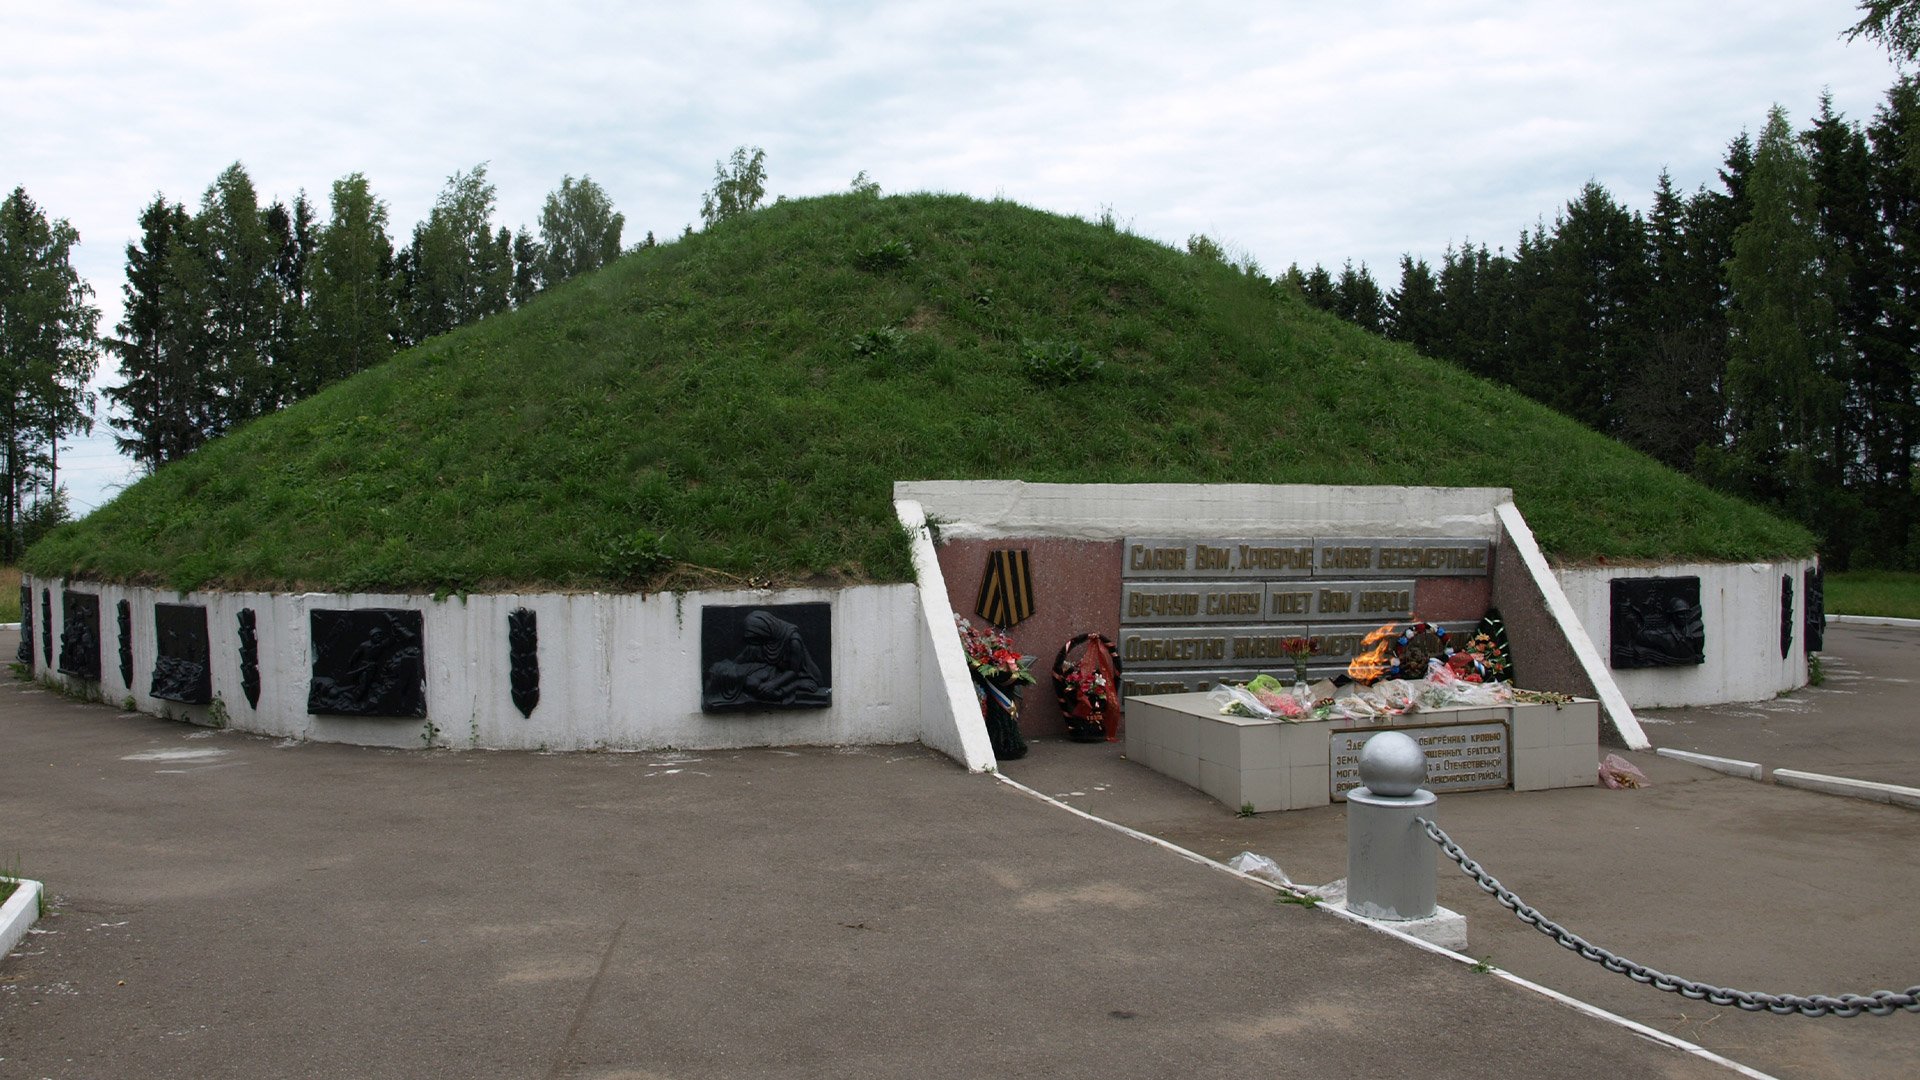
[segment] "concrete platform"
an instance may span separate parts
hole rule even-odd
[[[1272,892],[1089,822],[916,746],[679,754],[450,753],[304,744],[182,726],[5,682],[0,692],[0,833],[25,872],[48,882],[56,911],[26,946],[0,961],[0,1075],[28,1077],[674,1078],[1368,1076],[1720,1077],[1724,1070],[1353,923],[1274,900]]]

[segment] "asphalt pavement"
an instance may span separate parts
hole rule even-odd
[[[0,1077],[690,1077],[1725,1076],[1730,1072],[1448,959],[1336,918],[1082,818],[916,746],[642,754],[402,751],[297,743],[163,722],[12,681],[0,686],[0,860],[48,883],[55,912],[0,967]],[[1476,858],[1552,916],[1638,959],[1682,974],[1757,989],[1833,992],[1920,984],[1920,940],[1912,913],[1920,813],[1725,777],[1649,755],[1635,755],[1655,783],[1643,789],[1444,796],[1440,819]],[[1443,874],[1441,902],[1468,915],[1472,954],[1779,1076],[1920,1075],[1920,1014],[1819,1020],[1737,1014],[1641,988],[1580,961],[1509,917],[1456,874]],[[1240,818],[1205,796],[1125,760],[1117,746],[1042,743],[1008,775],[1077,806],[1216,857],[1263,850],[1305,883],[1343,874],[1344,824],[1336,808]]]

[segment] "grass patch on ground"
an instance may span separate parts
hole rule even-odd
[[[1824,577],[1824,607],[1828,614],[1864,615],[1920,619],[1920,573],[1891,571],[1828,572]]]
[[[426,343],[163,468],[28,552],[30,573],[163,585],[463,592],[517,587],[655,589],[761,580],[780,584],[911,580],[908,539],[893,518],[890,484],[901,479],[1390,484],[1511,487],[1546,551],[1560,560],[1749,559],[1811,552],[1807,531],[1711,490],[1520,396],[1312,310],[1273,281],[1103,225],[961,196],[840,196],[784,201],[564,284],[526,306]]]
[[[20,590],[22,571],[18,566],[0,567],[0,623],[21,622],[20,599]]]

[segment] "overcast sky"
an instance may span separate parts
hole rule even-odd
[[[741,143],[766,148],[770,197],[840,191],[862,169],[888,191],[935,190],[1006,199],[1091,218],[1108,209],[1133,231],[1176,244],[1202,231],[1268,269],[1365,260],[1391,288],[1403,251],[1432,260],[1465,238],[1508,247],[1523,225],[1552,216],[1590,178],[1639,209],[1664,166],[1683,190],[1711,182],[1728,141],[1780,103],[1801,126],[1826,88],[1843,114],[1868,120],[1896,73],[1877,45],[1842,41],[1854,0],[1549,2],[1215,3],[819,3],[447,2],[332,0],[325,4],[0,0],[0,178],[81,231],[77,265],[96,290],[106,331],[119,316],[125,245],[138,237],[138,211],[158,192],[193,208],[221,168],[242,161],[266,202],[306,190],[323,208],[331,181],[358,170],[389,205],[395,239],[403,242],[451,173],[486,161],[500,196],[496,225],[536,226],[540,204],[564,175],[591,175],[626,215],[629,244],[650,229],[665,240],[695,221],[716,160]],[[78,512],[92,508],[132,474],[104,435],[69,446],[61,464]]]

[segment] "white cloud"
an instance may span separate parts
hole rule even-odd
[[[1365,260],[1389,278],[1403,250],[1435,260],[1450,241],[1509,244],[1524,225],[1553,215],[1590,177],[1640,207],[1664,164],[1683,189],[1710,182],[1727,141],[1777,102],[1804,121],[1827,86],[1846,115],[1867,119],[1894,75],[1874,46],[1839,41],[1854,16],[1852,0],[1726,4],[1645,0],[1628,4],[1397,2],[1346,5],[925,3],[509,3],[128,3],[6,4],[9,63],[0,75],[4,176],[81,230],[80,264],[113,322],[126,244],[155,191],[191,205],[226,163],[243,160],[265,198],[324,197],[333,179],[361,170],[390,205],[397,240],[423,216],[448,175],[488,160],[504,225],[530,224],[562,174],[594,176],[627,216],[630,237],[675,235],[696,213],[714,161],[742,142],[766,147],[773,193],[839,190],[862,168],[889,190],[932,189],[1011,198],[1089,217],[1107,206],[1137,230],[1174,243],[1203,231],[1252,254],[1266,267]]]

